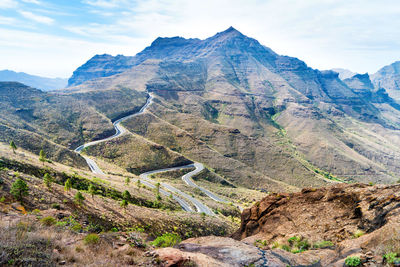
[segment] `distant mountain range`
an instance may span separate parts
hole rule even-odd
[[[69,79],[63,78],[49,78],[38,76],[32,75],[22,72],[17,72],[9,70],[0,70],[0,81],[15,82],[19,82],[32,87],[40,89],[44,91],[54,90],[64,88],[67,86],[67,80]]]

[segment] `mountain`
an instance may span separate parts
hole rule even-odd
[[[0,213],[8,224],[0,224],[0,265],[78,265],[149,266],[244,266],[342,266],[349,261],[373,266],[399,260],[399,204],[400,158],[400,106],[384,87],[376,87],[368,74],[358,74],[342,80],[337,72],[312,69],[299,59],[280,55],[232,27],[206,39],[158,38],[141,52],[132,57],[103,55],[95,56],[75,71],[68,87],[61,90],[46,92],[15,82],[0,82]],[[91,172],[85,160],[92,166],[95,162],[104,174]],[[49,160],[41,161],[37,155],[43,148]],[[73,150],[90,142],[79,154]],[[53,178],[50,184],[42,182],[49,175]],[[15,237],[23,235],[24,243]]]
[[[383,91],[373,89],[368,75],[357,75],[349,80],[341,80],[336,72],[314,70],[297,58],[279,55],[266,46],[231,27],[207,39],[185,39],[181,37],[158,38],[148,47],[133,57],[103,55],[94,57],[74,72],[72,79],[79,82],[65,91],[77,93],[110,92],[117,88],[128,88],[132,90],[153,92],[157,97],[148,114],[128,120],[125,124],[129,130],[143,137],[180,153],[190,159],[204,163],[215,173],[231,182],[252,188],[263,187],[273,190],[281,189],[290,190],[294,187],[319,186],[339,180],[390,183],[398,178],[400,151],[400,143],[396,141],[400,133],[400,112],[393,99]],[[115,158],[103,154],[103,160],[116,162]],[[122,151],[122,143],[113,148]]]
[[[119,118],[121,114],[137,111],[145,101],[145,95],[138,92],[124,93],[124,90],[115,90],[106,97],[101,92],[89,95],[83,94],[62,94],[45,92],[16,82],[0,82],[0,127],[0,142],[9,143],[12,139],[20,147],[38,154],[41,149],[45,149],[49,158],[53,160],[74,166],[86,167],[85,161],[72,150],[84,142],[113,134],[114,130],[111,121]],[[112,97],[119,98],[123,97],[126,101],[125,106],[122,102],[118,107],[108,98]],[[97,99],[94,103],[91,99],[93,97]]]
[[[32,87],[40,89],[44,91],[54,90],[64,88],[67,86],[67,79],[59,78],[49,78],[43,77],[27,74],[23,72],[16,72],[9,70],[2,70],[0,73],[0,81],[19,82]]]
[[[383,88],[387,91],[388,95],[397,101],[399,101],[400,99],[400,61],[396,61],[396,62],[384,67],[377,71],[377,73],[376,73],[371,76],[374,86],[379,89],[379,88]]]
[[[357,73],[351,71],[347,69],[339,68],[333,68],[332,71],[334,71],[338,73],[339,74],[339,78],[342,80],[350,78],[357,74]]]
[[[72,77],[68,79],[68,86],[72,86],[81,84],[85,81],[90,80],[101,77],[105,77],[113,75],[127,70],[134,65],[132,61],[132,57],[127,57],[120,55],[114,57],[107,54],[101,55],[96,55],[87,62],[74,71]]]

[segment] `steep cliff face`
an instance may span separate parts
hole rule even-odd
[[[136,64],[132,57],[128,57],[121,55],[113,56],[106,54],[102,55],[96,55],[89,60],[84,64],[74,71],[72,77],[68,81],[68,86],[75,86],[87,81],[102,77],[106,77],[120,73],[127,70]]]
[[[383,88],[388,92],[389,96],[393,98],[397,101],[399,101],[400,99],[400,60],[389,65],[384,67],[381,69],[376,73],[371,76],[374,85],[377,89],[382,88]]]
[[[374,89],[374,85],[373,85],[369,75],[370,74],[367,73],[363,74],[357,74],[353,76],[350,78],[344,79],[344,83],[358,93],[362,93],[375,90]]]

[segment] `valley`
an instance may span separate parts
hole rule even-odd
[[[365,266],[393,266],[400,256],[398,227],[400,167],[400,105],[397,97],[398,61],[372,75],[352,73],[343,69],[321,71],[310,67],[298,58],[281,55],[231,27],[206,39],[158,38],[135,56],[96,55],[75,70],[65,89],[42,91],[17,82],[0,82],[0,253],[0,265],[9,266],[89,266],[343,266],[349,257],[356,257]]]

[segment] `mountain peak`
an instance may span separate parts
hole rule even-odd
[[[233,26],[231,26],[226,30],[223,32],[234,32],[232,31],[240,32],[233,27]]]
[[[229,28],[224,31],[217,33],[216,36],[244,36],[243,34],[234,28],[235,27],[230,26]]]

